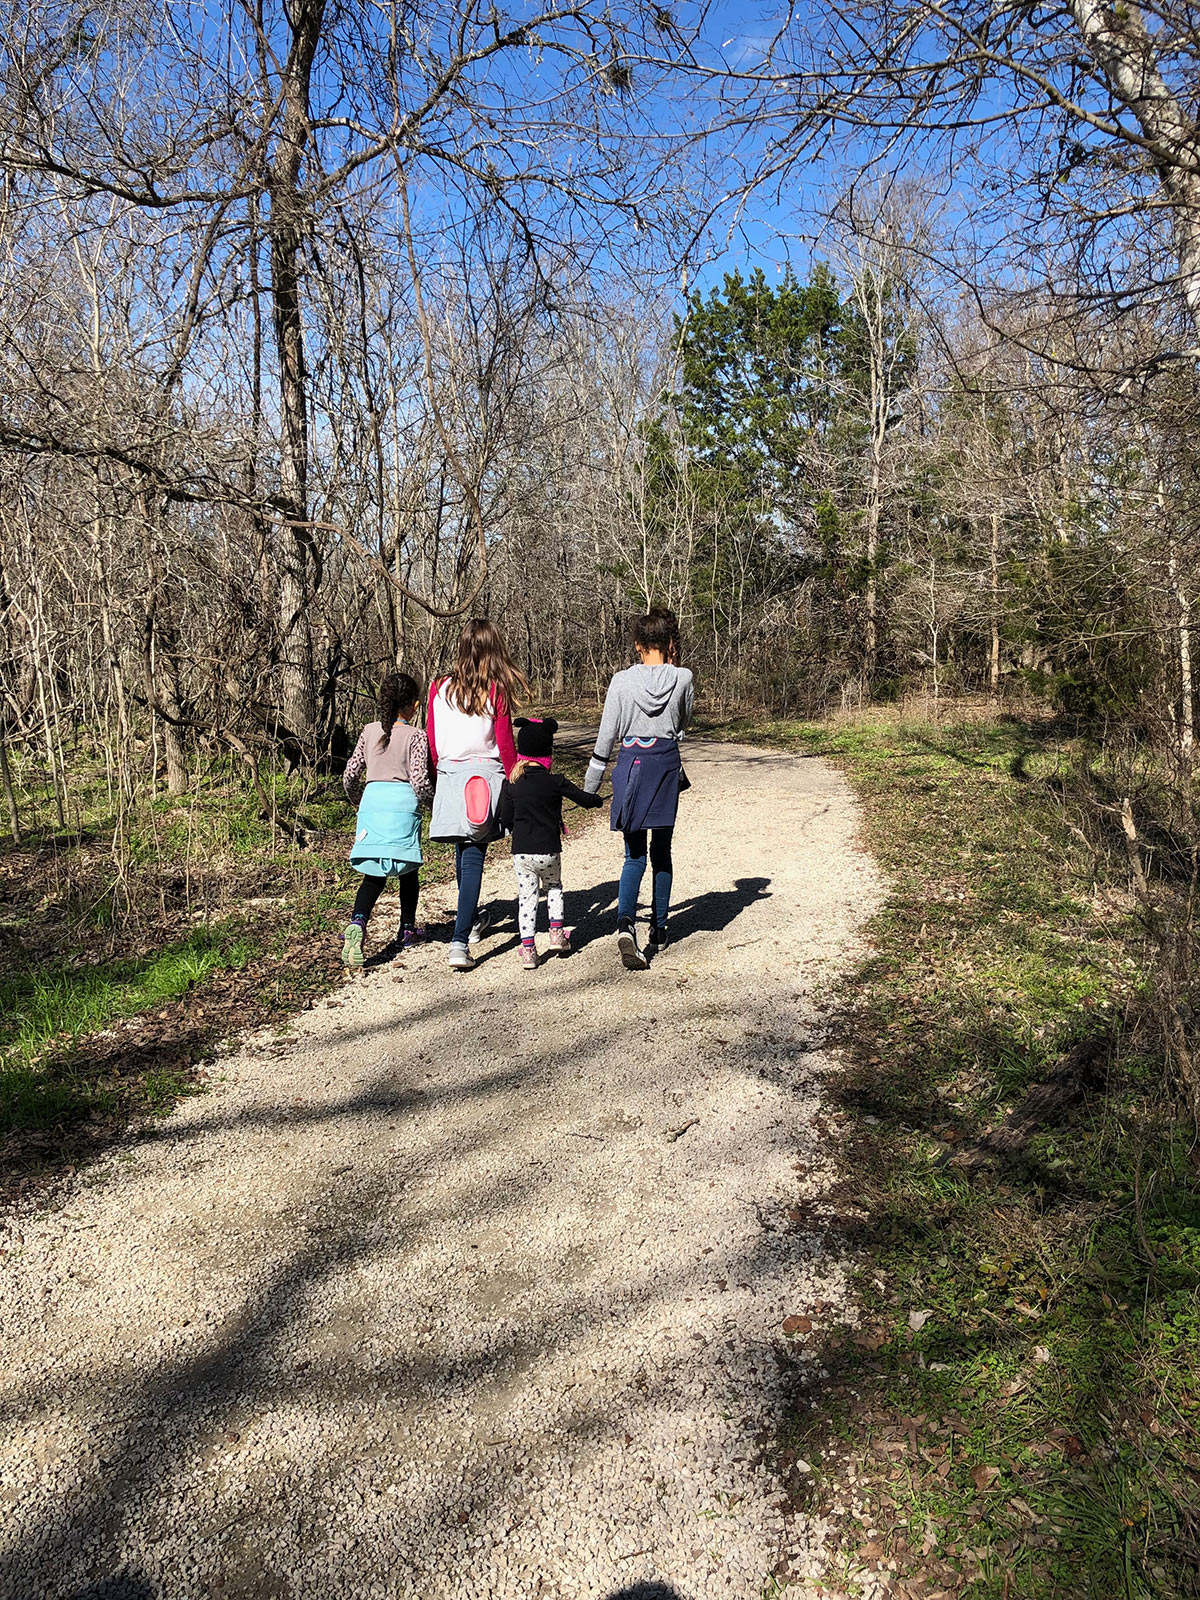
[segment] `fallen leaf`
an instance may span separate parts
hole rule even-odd
[[[970,1476],[977,1490],[984,1491],[990,1488],[991,1484],[1000,1474],[1000,1468],[988,1465],[980,1464],[972,1468]]]
[[[788,1334],[810,1332],[813,1325],[810,1318],[800,1315],[790,1315],[784,1319],[782,1326],[784,1332]]]
[[[908,1313],[908,1327],[914,1334],[920,1332],[928,1321],[934,1314],[932,1310],[913,1310]]]
[[[1051,1361],[1051,1354],[1048,1348],[1041,1346],[1036,1346],[1033,1350],[1033,1360],[1039,1363],[1046,1364]]]
[[[854,1345],[862,1350],[877,1351],[887,1342],[887,1335],[882,1329],[855,1335],[853,1341]]]

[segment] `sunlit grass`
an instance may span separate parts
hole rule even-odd
[[[844,1526],[851,1575],[873,1529],[902,1576],[945,1566],[934,1586],[986,1600],[1076,1600],[1102,1595],[1144,1600],[1195,1595],[1200,1526],[1200,1208],[1189,1136],[1136,1021],[1147,970],[1140,928],[1129,909],[1124,854],[1098,862],[1081,846],[1064,798],[1085,761],[1103,777],[1105,754],[1044,721],[937,723],[888,712],[818,724],[743,721],[717,730],[720,735],[830,757],[843,768],[863,802],[866,840],[890,880],[885,903],[867,929],[872,950],[846,986],[840,1027],[846,1074],[834,1087],[851,1119],[847,1190],[861,1219],[848,1242],[862,1264],[858,1297],[871,1348],[835,1333],[823,1359],[833,1375],[813,1421],[796,1419],[796,1450],[838,1482],[872,1437],[904,1439],[904,1451],[860,1472],[856,1494],[864,1509]],[[1103,1041],[1102,1082],[1036,1132],[1013,1158],[967,1171],[952,1163],[1059,1067],[1075,1042]],[[907,1323],[916,1308],[931,1314],[917,1333]],[[982,1490],[971,1468],[997,1469]]]
[[[243,966],[255,952],[255,946],[239,928],[209,927],[141,958],[28,970],[0,982],[0,1131],[15,1126],[50,1126],[87,1091],[67,1073],[48,1079],[42,1065],[49,1054],[63,1051],[80,1038],[182,995],[217,970]]]

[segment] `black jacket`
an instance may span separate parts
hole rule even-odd
[[[513,854],[558,854],[561,848],[563,798],[569,799],[584,807],[594,808],[602,803],[599,795],[586,793],[564,777],[539,765],[530,768],[514,783],[507,780],[502,784],[496,818],[503,829],[512,833]]]

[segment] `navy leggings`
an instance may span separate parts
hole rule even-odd
[[[452,938],[453,943],[467,943],[478,906],[487,845],[470,842],[457,842],[455,846],[455,864],[458,893],[457,911]]]
[[[624,833],[625,857],[619,881],[618,902],[618,921],[635,920],[639,893],[647,862],[647,830]],[[672,827],[650,829],[649,858],[653,873],[652,922],[655,927],[666,927],[672,884]]]

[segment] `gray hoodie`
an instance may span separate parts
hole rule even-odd
[[[585,790],[591,794],[597,791],[615,744],[627,737],[679,738],[690,723],[693,706],[693,679],[690,671],[670,664],[649,665],[639,664],[614,674],[607,691],[600,730],[584,783]]]

